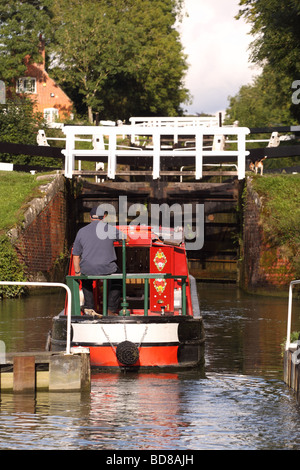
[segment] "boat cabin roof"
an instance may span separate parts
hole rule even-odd
[[[128,242],[129,246],[151,246],[154,244],[158,244],[176,246],[180,246],[184,248],[184,237],[182,229],[174,229],[159,227],[154,228],[149,226],[131,225],[123,225],[117,226],[118,229],[128,236]]]

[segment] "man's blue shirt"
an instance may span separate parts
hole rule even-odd
[[[102,221],[93,221],[79,230],[76,236],[73,247],[73,255],[81,257],[80,264],[81,273],[87,275],[105,275],[114,273],[117,271],[116,256],[114,245],[114,241],[123,238],[123,234],[115,227]]]

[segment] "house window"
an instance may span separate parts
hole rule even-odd
[[[17,80],[16,91],[18,93],[27,93],[31,94],[36,93],[36,80],[35,78],[27,77],[22,77]]]
[[[44,119],[45,119],[47,123],[51,123],[56,121],[59,117],[59,113],[57,108],[45,108],[44,111]]]

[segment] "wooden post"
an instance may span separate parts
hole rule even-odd
[[[80,355],[81,359],[81,391],[90,391],[91,385],[91,373],[90,358],[90,354],[85,353],[81,353]]]
[[[13,391],[16,392],[31,393],[35,393],[36,380],[35,375],[35,356],[14,356],[13,371]]]

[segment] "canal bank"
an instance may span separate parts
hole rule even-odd
[[[243,221],[240,244],[241,250],[240,275],[240,286],[247,291],[257,294],[282,295],[288,295],[289,283],[300,276],[300,209],[300,194],[299,190],[300,184],[300,175],[269,175],[252,177],[247,176],[242,199],[243,203],[242,213]]]
[[[18,181],[18,173],[1,172],[1,193],[7,188],[7,197],[12,193],[19,193],[20,204],[17,208],[14,199],[15,214],[11,213],[8,220],[12,220],[9,230],[4,226],[0,231],[1,235],[0,252],[0,280],[40,282],[65,281],[65,274],[68,261],[68,250],[74,238],[74,221],[72,209],[72,202],[75,197],[72,184],[60,174],[34,175],[26,175]],[[1,287],[1,296],[15,297],[24,292],[24,288]],[[36,180],[32,198],[30,198],[27,187],[31,187],[29,179]],[[8,202],[4,199],[6,207]]]
[[[204,244],[201,249],[188,251],[188,260],[190,272],[198,281],[234,283],[248,292],[267,295],[287,295],[289,282],[299,276],[299,210],[300,204],[298,187],[300,183],[300,175],[254,176],[248,174],[242,183],[199,183],[196,192],[187,192],[171,195],[165,200],[158,200],[154,198],[155,191],[148,200],[146,193],[141,194],[141,187],[136,187],[137,193],[126,194],[128,207],[136,202],[143,203],[145,207],[150,207],[151,202],[172,204],[179,203],[184,204],[189,196],[189,203],[204,205]],[[97,204],[111,204],[118,211],[120,184],[116,182],[95,184],[78,178],[71,181],[59,174],[43,176],[32,176],[41,182],[39,196],[32,199],[23,210],[23,221],[10,229],[6,234],[28,281],[57,281],[64,282],[69,253],[77,230],[88,221],[88,214],[91,206]],[[1,278],[10,276],[3,268],[6,264],[3,261]],[[3,259],[8,259],[4,250]]]

